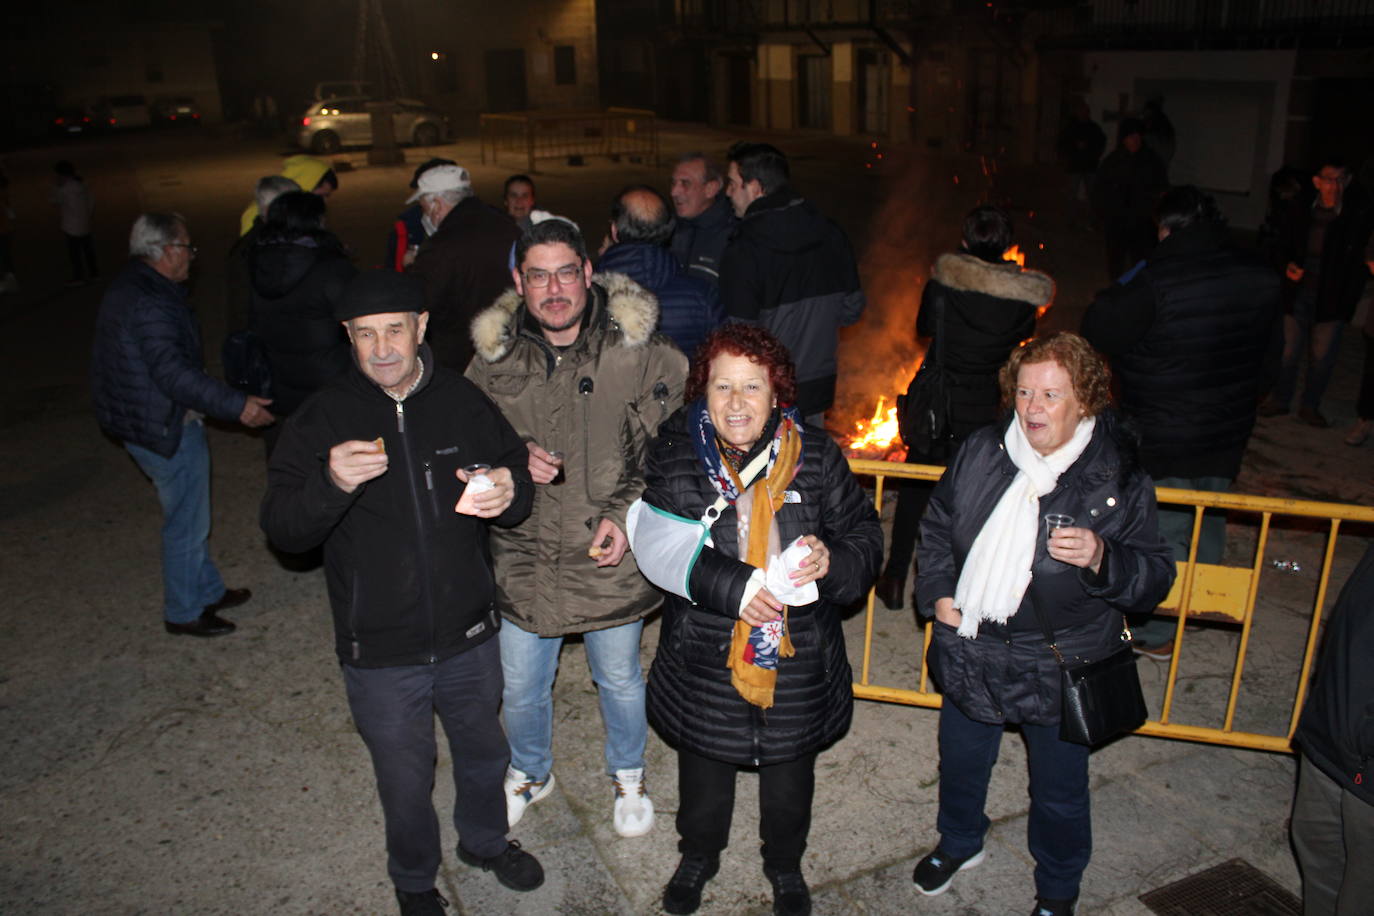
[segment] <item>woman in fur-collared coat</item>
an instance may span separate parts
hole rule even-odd
[[[907,442],[909,463],[944,465],[970,434],[997,419],[1000,399],[997,374],[1014,348],[1034,334],[1037,310],[1051,302],[1056,288],[1052,279],[1042,272],[1024,269],[1001,257],[1011,243],[1012,225],[1007,213],[989,205],[973,209],[964,220],[962,251],[940,255],[924,289],[916,325],[917,336],[927,345],[924,362],[908,393],[909,404],[918,388],[931,382],[936,371],[942,371],[948,393],[947,422],[942,434],[920,440],[912,435],[921,419],[907,416],[902,423]],[[874,590],[890,609],[902,608],[908,572],[913,558],[920,521],[933,485],[912,480],[900,486],[888,563]]]

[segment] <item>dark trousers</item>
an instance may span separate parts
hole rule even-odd
[[[1088,778],[1088,747],[1059,740],[1057,726],[1026,725],[1020,726],[1028,746],[1031,806],[1028,821],[1028,847],[1037,864],[1034,873],[1037,896],[1054,899],[1068,899],[1078,897],[1080,881],[1091,855],[1091,823]],[[968,857],[982,849],[990,822],[984,811],[990,776],[1000,748],[1005,726],[970,721],[947,698],[941,708],[939,723],[940,778],[937,823],[941,848],[952,857]]]
[[[893,478],[888,484],[897,488],[897,500],[894,515],[889,554],[883,575],[905,579],[910,570],[919,536],[919,526],[935,484],[925,480],[901,480]],[[946,443],[933,443],[931,451],[926,453],[909,450],[906,463],[945,465],[963,439]]]
[[[389,875],[398,890],[422,892],[433,888],[442,856],[439,825],[432,801],[436,760],[434,717],[437,712],[450,746],[456,795],[453,819],[462,848],[479,857],[490,857],[506,849],[508,828],[503,783],[510,752],[498,716],[503,685],[498,641],[494,638],[438,664],[367,669],[343,665],[345,685],[354,721],[371,755],[385,820]]]
[[[1367,913],[1374,898],[1374,873],[1369,866],[1374,850],[1374,806],[1349,792],[1319,769],[1306,755],[1302,754],[1291,824],[1292,841],[1303,879],[1304,916],[1353,916]]]
[[[814,788],[815,752],[791,761],[759,767],[760,836],[765,867],[780,871],[798,871],[807,845]],[[676,825],[680,837],[679,852],[716,858],[727,846],[735,802],[735,784],[739,766],[679,750],[678,754],[680,799]]]
[[[69,257],[71,262],[73,279],[79,281],[96,278],[99,274],[92,234],[81,236],[66,235]]]

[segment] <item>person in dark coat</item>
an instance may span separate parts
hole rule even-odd
[[[1158,486],[1224,492],[1234,483],[1255,421],[1258,402],[1276,374],[1283,342],[1278,278],[1256,253],[1232,247],[1223,219],[1212,198],[1190,185],[1167,191],[1158,208],[1159,243],[1139,269],[1097,295],[1083,317],[1082,335],[1109,359],[1118,381],[1122,411],[1141,435],[1141,464]],[[1194,519],[1193,506],[1176,506],[1159,510],[1161,533],[1179,561],[1188,559]],[[1222,563],[1225,543],[1225,512],[1209,511],[1205,516],[1195,558],[1201,563]],[[1160,620],[1136,628],[1135,638],[1147,655],[1166,658],[1172,654],[1173,622]]]
[[[609,232],[612,243],[600,256],[597,266],[598,271],[624,274],[654,295],[659,303],[658,331],[671,339],[690,358],[707,334],[725,320],[724,309],[714,286],[691,275],[681,267],[665,246],[672,235],[674,220],[666,202],[658,192],[646,186],[629,187],[618,194],[612,208]]]
[[[920,612],[936,616],[928,661],[944,696],[939,723],[940,774],[937,848],[919,861],[912,878],[923,895],[942,894],[958,872],[981,863],[990,822],[983,807],[1006,724],[1019,725],[1028,747],[1030,780],[1029,849],[1035,860],[1036,916],[1072,916],[1092,847],[1087,747],[1060,739],[1060,667],[1045,639],[1042,618],[1065,657],[1088,663],[1118,651],[1125,636],[1123,614],[1151,610],[1166,595],[1175,575],[1171,553],[1158,534],[1153,483],[1137,462],[1135,445],[1109,407],[1109,373],[1103,361],[1081,337],[1064,332],[1036,339],[1013,352],[1000,376],[1004,400],[1016,410],[1009,423],[984,427],[964,443],[938,483],[923,521],[917,598]]]
[[[388,235],[386,251],[381,267],[399,272],[408,269],[415,260],[419,248],[437,227],[428,222],[419,203],[412,203],[397,216]],[[419,178],[427,171],[441,165],[457,165],[453,160],[437,157],[433,157],[415,168],[410,184],[411,189],[418,189]]]
[[[1303,881],[1304,913],[1349,916],[1366,913],[1374,896],[1374,872],[1369,866],[1374,850],[1374,677],[1374,550],[1372,543],[1345,585],[1328,620],[1309,695],[1294,740],[1300,752],[1298,781],[1291,821],[1292,840]]]
[[[226,293],[226,326],[230,333],[248,328],[253,293],[248,258],[261,236],[264,217],[277,197],[288,192],[302,190],[295,181],[280,175],[262,177],[255,185],[255,197],[260,215],[255,215],[251,228],[235,240],[228,253],[225,275]]]
[[[90,376],[96,417],[103,432],[120,441],[156,488],[163,508],[162,553],[165,629],[171,634],[211,637],[232,633],[236,626],[216,613],[243,603],[251,596],[248,589],[227,589],[207,549],[210,529],[210,458],[203,415],[256,428],[273,423],[269,400],[240,392],[205,372],[199,327],[187,302],[185,286],[195,254],[184,219],[175,213],[144,213],[136,219],[130,235],[130,262],[105,291],[96,320]]]
[[[248,258],[252,290],[249,327],[261,339],[270,367],[275,414],[289,417],[309,395],[348,370],[351,358],[346,335],[333,312],[356,271],[338,239],[324,227],[325,199],[309,192],[295,191],[280,195],[268,206],[267,219]],[[269,459],[280,427],[266,437]]]
[[[1328,156],[1311,179],[1316,192],[1291,209],[1279,241],[1277,260],[1284,275],[1285,339],[1282,366],[1276,387],[1260,408],[1262,417],[1287,414],[1296,393],[1299,365],[1306,354],[1307,362],[1297,413],[1298,420],[1313,427],[1327,428],[1330,424],[1319,408],[1336,363],[1343,328],[1351,319],[1370,276],[1374,255],[1374,203],[1363,188],[1351,186],[1352,175],[1343,162]]]
[[[471,320],[500,296],[511,282],[508,267],[511,249],[521,233],[508,215],[487,205],[474,196],[468,171],[457,165],[441,165],[424,172],[409,202],[419,201],[429,222],[437,228],[421,247],[411,270],[425,281],[426,305],[430,315],[429,341],[440,364],[464,372],[474,353],[470,332]]]
[[[1073,199],[1080,208],[1089,202],[1089,192],[1096,171],[1105,149],[1107,138],[1101,127],[1091,117],[1090,110],[1085,100],[1077,97],[1069,108],[1069,118],[1061,130],[1057,140],[1057,151],[1059,159],[1071,179]]]
[[[1104,233],[1108,279],[1113,282],[1130,267],[1146,257],[1155,242],[1154,211],[1158,197],[1168,186],[1167,169],[1159,156],[1143,142],[1144,123],[1135,118],[1121,120],[1118,132],[1118,146],[1102,160],[1093,181],[1092,194],[1093,207]]]
[[[880,561],[882,536],[878,519],[835,442],[823,430],[803,426],[794,402],[796,386],[788,352],[762,328],[728,324],[709,335],[688,380],[687,404],[664,423],[649,450],[644,497],[632,513],[630,540],[642,573],[667,592],[660,642],[649,678],[648,717],[657,731],[678,753],[680,800],[676,824],[682,858],[662,897],[667,913],[693,913],[728,841],[738,767],[758,767],[764,871],[774,888],[774,912],[794,916],[810,912],[810,896],[800,868],[808,834],[817,754],[846,734],[852,714],[852,685],[841,626],[841,609],[864,595]],[[699,520],[715,523],[703,548]]]
[[[937,375],[944,379],[948,389],[948,410],[944,435],[931,436],[928,418],[906,416],[900,424],[907,437],[908,463],[944,465],[969,434],[996,420],[1001,397],[996,376],[1014,347],[1034,334],[1037,309],[1051,303],[1056,286],[1049,276],[1002,259],[1013,238],[1010,216],[994,206],[980,206],[969,212],[964,221],[961,251],[940,255],[923,290],[915,334],[925,342],[925,358],[907,393],[906,406],[915,402],[921,386],[935,384]],[[877,595],[890,609],[902,608],[908,572],[914,553],[921,519],[933,484],[909,480],[899,484],[888,562],[874,589]]]
[[[866,304],[848,235],[791,187],[788,159],[772,145],[741,142],[730,148],[726,192],[740,221],[722,260],[720,292],[729,319],[763,325],[788,348],[797,371],[797,406],[809,425],[824,427],[824,412],[833,404],[837,377],[838,329],[858,321]]]
[[[670,193],[676,219],[670,246],[673,256],[692,275],[714,286],[718,285],[723,255],[737,222],[729,198],[723,194],[724,180],[719,168],[710,158],[699,152],[688,152],[680,158],[672,173]]]

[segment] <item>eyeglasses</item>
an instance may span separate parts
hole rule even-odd
[[[198,248],[188,243],[172,242],[174,243],[167,243],[164,247],[179,247],[188,249],[191,255],[194,256],[198,254]]]
[[[551,272],[543,269],[531,269],[525,272],[524,276],[527,284],[534,288],[544,288],[548,286],[552,277],[556,277],[560,285],[569,285],[575,282],[582,273],[582,265],[565,265]]]

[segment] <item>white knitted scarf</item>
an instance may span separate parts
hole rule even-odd
[[[1082,418],[1070,440],[1049,456],[1041,456],[1026,439],[1018,416],[1013,418],[1004,437],[1007,453],[1019,471],[979,531],[964,562],[955,591],[955,608],[963,613],[957,634],[966,638],[976,638],[981,620],[1004,623],[1016,613],[1031,579],[1031,569],[1040,526],[1039,499],[1054,489],[1061,474],[1076,461],[1090,440],[1096,423],[1093,417]]]

